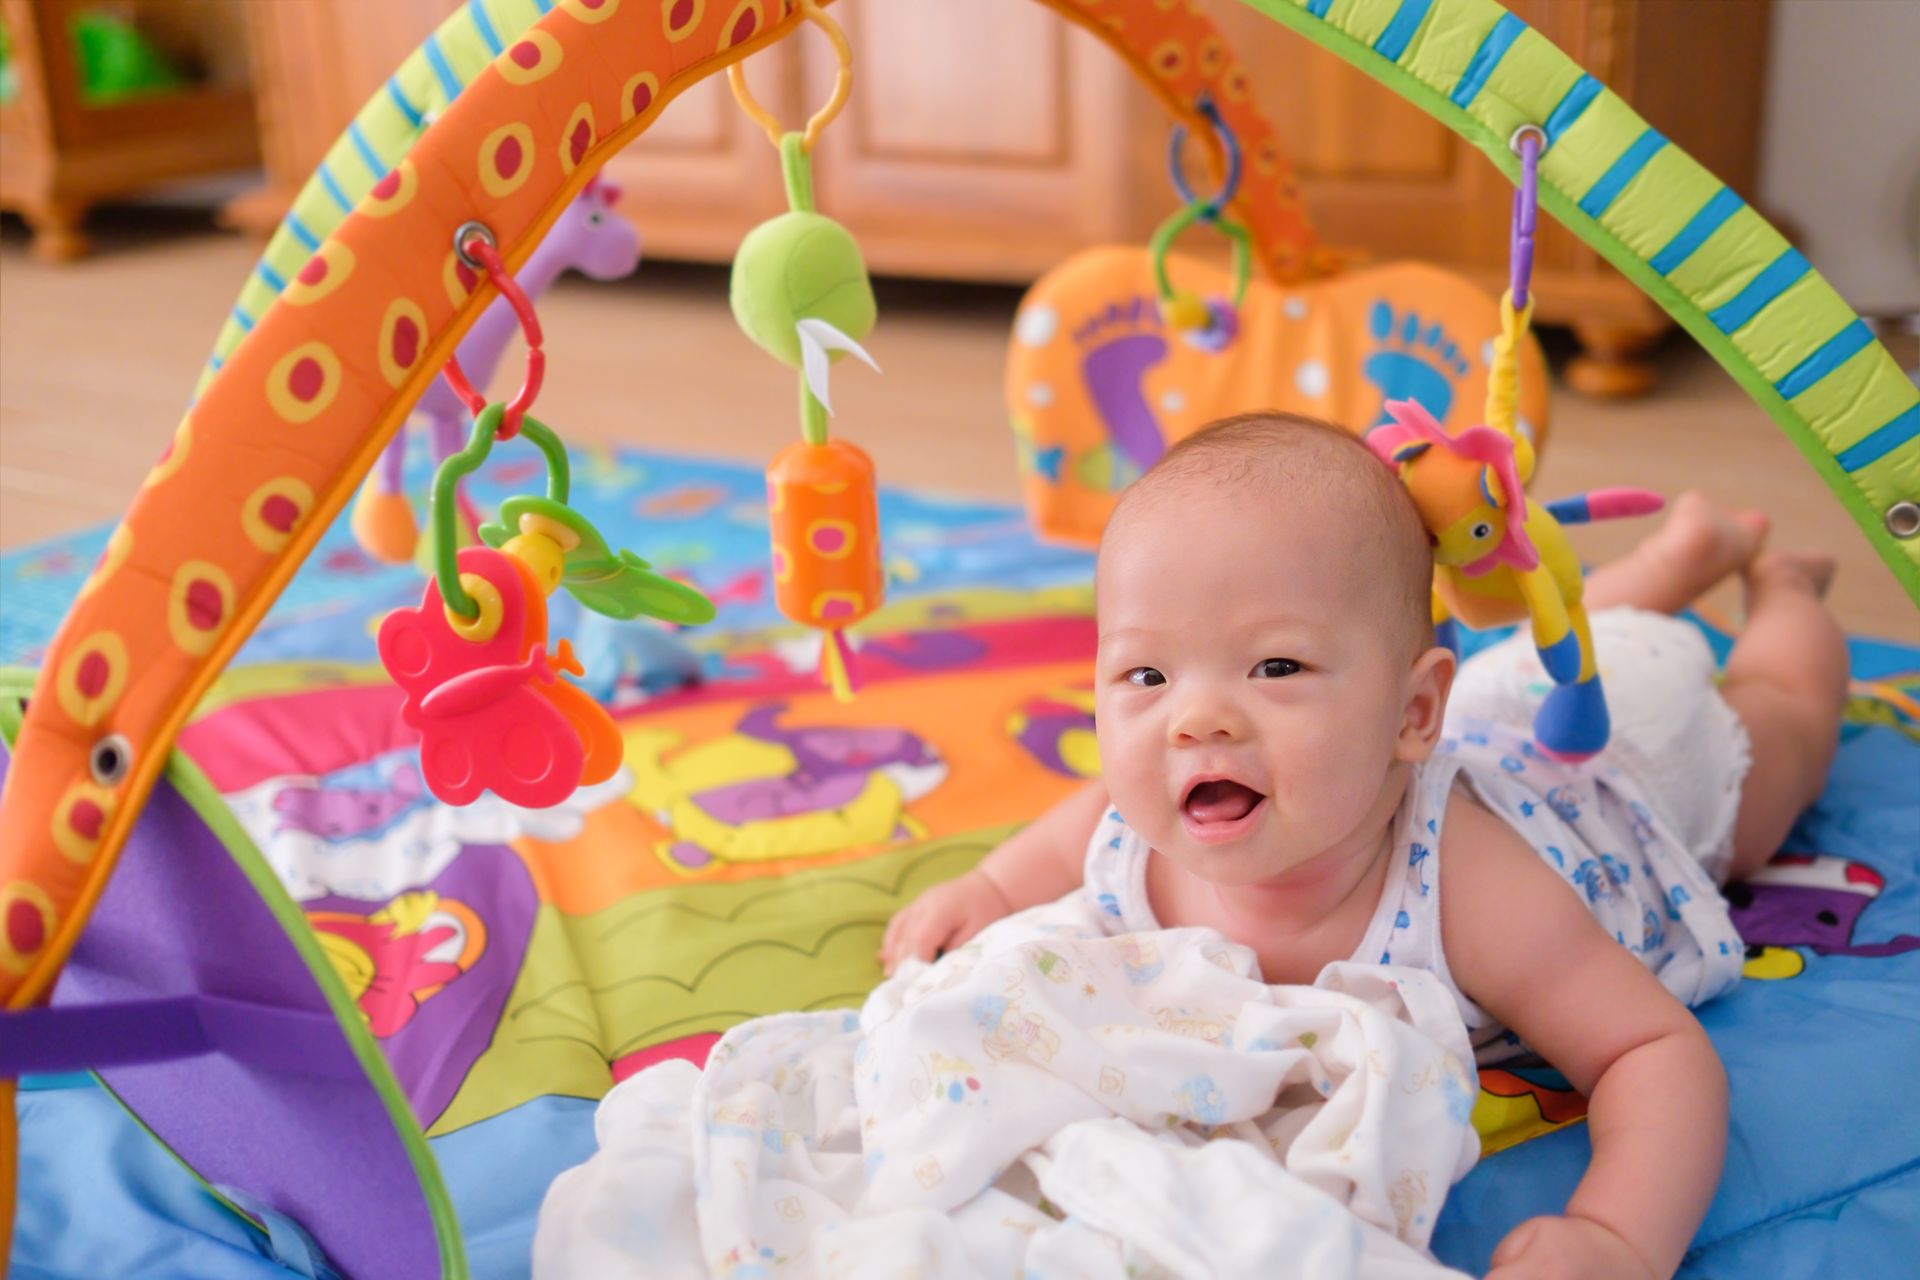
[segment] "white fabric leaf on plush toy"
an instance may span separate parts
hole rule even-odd
[[[832,351],[844,351],[853,354],[877,373],[881,371],[874,359],[859,343],[826,320],[810,317],[797,320],[796,328],[803,359],[803,375],[810,391],[829,414],[833,413],[828,394],[828,383]]]

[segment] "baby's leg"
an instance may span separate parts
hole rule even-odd
[[[1834,571],[1832,558],[1766,553],[1756,557],[1746,570],[1747,621],[1728,658],[1721,692],[1745,725],[1751,742],[1752,764],[1744,782],[1736,823],[1730,880],[1740,880],[1776,854],[1796,819],[1822,792],[1838,743],[1838,729],[1850,679],[1844,632],[1820,600]]]
[[[1683,609],[1725,577],[1745,567],[1754,558],[1768,530],[1767,517],[1759,511],[1723,512],[1697,491],[1688,490],[1674,502],[1664,523],[1626,556],[1596,568],[1587,577],[1583,599],[1590,610],[1622,605],[1671,614]]]

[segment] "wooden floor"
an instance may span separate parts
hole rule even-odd
[[[18,223],[0,225],[0,550],[117,517],[170,436],[219,325],[254,261],[255,248],[188,215],[147,213],[140,222],[102,226],[94,258],[57,269],[30,260]],[[632,281],[611,285],[563,281],[541,307],[550,365],[539,413],[572,442],[609,441],[762,462],[795,435],[793,375],[754,349],[733,326],[719,269],[647,264]],[[1768,509],[1781,545],[1828,550],[1842,561],[1831,602],[1850,630],[1920,643],[1920,614],[1789,442],[1717,366],[1681,335],[1664,348],[1659,392],[1638,403],[1598,403],[1561,391],[1537,491],[1547,496],[1601,485],[1636,484],[1669,493],[1696,486],[1718,500]],[[1012,501],[1018,491],[999,390],[1004,346],[1017,295],[1005,289],[882,282],[880,326],[869,345],[886,374],[848,367],[836,378],[837,426],[870,450],[887,484]],[[1638,526],[1622,523],[1576,534],[1583,554],[1602,559],[1629,546]],[[518,380],[517,356],[510,355],[500,381]],[[1738,600],[1729,588],[1712,602],[1731,610]]]

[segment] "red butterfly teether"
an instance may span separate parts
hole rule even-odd
[[[528,350],[527,378],[511,404],[489,406],[472,388],[454,357],[443,370],[448,383],[475,416],[466,446],[444,460],[435,475],[430,506],[432,571],[420,607],[396,609],[383,620],[376,642],[383,666],[404,692],[401,719],[421,733],[421,773],[431,793],[447,805],[464,805],[489,789],[511,803],[537,808],[560,804],[579,786],[607,781],[620,769],[623,752],[619,732],[605,709],[557,673],[586,674],[564,639],[554,654],[548,653],[546,594],[564,581],[591,608],[623,618],[668,607],[694,621],[712,617],[712,607],[698,592],[659,580],[630,552],[614,557],[589,523],[568,508],[569,467],[564,447],[551,429],[526,414],[543,378],[542,336],[532,304],[507,270],[486,227],[468,222],[455,233],[455,253],[467,267],[485,272],[518,317]],[[531,441],[547,459],[547,497],[509,499],[498,522],[481,530],[490,544],[456,551],[459,481],[485,463],[496,441],[517,437]]]
[[[445,804],[467,804],[489,789],[510,802],[527,807],[549,807],[565,800],[578,785],[606,780],[620,765],[619,738],[605,712],[557,675],[561,671],[583,674],[564,640],[556,656],[547,653],[547,604],[531,570],[510,554],[474,546],[458,553],[460,584],[480,607],[472,620],[449,615],[436,582],[430,579],[420,607],[393,610],[380,627],[376,646],[387,671],[406,694],[401,719],[421,732],[421,771],[430,791]]]

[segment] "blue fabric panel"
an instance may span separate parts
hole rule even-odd
[[[1513,43],[1526,29],[1525,24],[1513,14],[1507,12],[1498,20],[1476,51],[1450,97],[1453,104],[1464,108],[1472,102]]]
[[[484,0],[469,0],[467,10],[477,30],[493,55],[497,56],[503,52],[504,46],[485,8]]]
[[[1743,206],[1744,202],[1728,188],[1721,188],[1683,228],[1650,260],[1649,265],[1661,275],[1669,274],[1688,259],[1722,224]]]
[[[436,34],[429,34],[422,47],[431,68],[449,102],[456,99],[464,86],[454,73],[439,45]]]
[[[1857,471],[1871,464],[1920,435],[1920,404],[1916,404],[1837,456],[1838,463],[1846,471]]]
[[[1874,340],[1872,331],[1864,319],[1857,318],[1787,374],[1775,387],[1782,396],[1790,399],[1809,389]]]
[[[1376,52],[1396,63],[1405,51],[1431,6],[1433,0],[1401,0],[1400,7],[1373,45]]]
[[[386,176],[388,170],[357,121],[348,124],[348,134],[362,160],[376,181]]]
[[[1591,217],[1598,218],[1618,196],[1621,191],[1667,143],[1667,139],[1656,131],[1649,128],[1629,147],[1589,190],[1580,202],[1580,208]]]
[[[1566,92],[1559,104],[1553,109],[1544,125],[1548,148],[1573,124],[1579,119],[1605,87],[1591,75],[1584,74]]]
[[[417,128],[422,125],[425,115],[408,100],[395,78],[389,78],[386,84],[386,90],[390,99],[410,124]]]
[[[1730,334],[1741,328],[1759,312],[1811,269],[1809,263],[1799,250],[1790,248],[1759,272],[1735,297],[1708,313],[1708,319],[1724,332]]]
[[[311,252],[319,250],[321,239],[314,233],[296,216],[290,213],[285,220],[286,227],[303,246]]]

